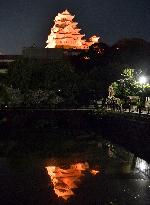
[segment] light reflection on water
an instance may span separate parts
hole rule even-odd
[[[18,204],[18,200],[21,204],[41,204],[48,205],[53,204],[57,205],[64,204],[77,205],[84,204],[88,205],[95,204],[120,204],[144,205],[149,204],[150,198],[150,180],[144,176],[145,174],[150,177],[150,172],[149,174],[150,166],[145,161],[136,157],[135,155],[120,147],[107,141],[102,141],[98,139],[97,141],[89,142],[85,141],[86,146],[86,150],[82,152],[76,149],[76,152],[65,155],[53,155],[47,158],[38,159],[34,157],[30,159],[16,158],[11,161],[0,161],[0,167],[1,171],[0,178],[0,185],[2,198],[1,199],[0,204],[13,204],[10,202],[15,201],[14,204]],[[69,141],[69,147],[71,144]],[[9,193],[12,193],[10,197]],[[28,198],[28,203],[26,201]]]
[[[99,172],[99,170],[90,169],[89,165],[86,161],[85,163],[81,163],[71,164],[69,168],[67,169],[63,169],[59,167],[55,166],[47,166],[46,169],[49,175],[54,187],[54,191],[55,193],[58,197],[62,197],[65,200],[69,199],[70,197],[74,195],[73,189],[74,189],[78,188],[79,184],[81,181],[81,179],[80,178],[84,176],[86,171],[90,172],[93,175],[97,175]]]
[[[144,160],[140,158],[137,157],[136,162],[135,168],[137,169],[147,176],[150,177],[150,164],[149,164]]]
[[[75,157],[71,156],[68,164],[68,158],[59,160],[59,159],[52,161],[45,166],[49,177],[49,187],[52,187],[57,197],[66,201],[74,196],[78,197],[78,194],[74,194],[80,192],[81,184],[83,178],[87,179],[86,176],[93,176],[93,181],[96,174],[99,180],[104,179],[105,181],[107,177],[115,177],[115,178],[119,177],[128,178],[127,183],[129,183],[131,179],[138,179],[141,181],[146,173],[146,171],[149,166],[145,161],[138,158],[131,153],[127,151],[120,147],[113,145],[109,142],[105,142],[96,148],[99,150],[95,155],[92,150],[84,155],[86,155],[85,159],[83,154],[79,156],[78,160],[72,159]],[[128,185],[125,189],[120,183],[120,191],[122,196],[128,189]],[[138,192],[132,197],[132,191],[127,193],[130,197],[136,199],[140,192]],[[92,160],[94,160],[97,155],[98,157],[96,162]],[[97,167],[94,170],[93,167]],[[114,181],[112,185],[114,187]],[[79,192],[76,192],[77,188]],[[150,175],[148,172],[147,176]],[[146,184],[142,186],[147,186]],[[142,171],[142,174],[139,173]],[[134,182],[137,183],[137,181]]]

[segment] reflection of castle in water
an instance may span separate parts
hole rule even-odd
[[[73,189],[78,188],[77,183],[80,183],[80,179],[83,175],[84,177],[84,171],[88,171],[93,175],[95,175],[100,172],[96,170],[92,170],[89,168],[89,164],[86,162],[84,163],[78,163],[71,165],[69,169],[63,169],[59,167],[54,166],[50,166],[46,167],[47,170],[53,184],[55,193],[58,197],[61,197],[66,200],[70,198],[70,197],[74,195]]]

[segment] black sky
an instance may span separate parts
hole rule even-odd
[[[34,43],[38,46],[44,46],[53,23],[54,18],[58,12],[65,10],[66,8],[73,14],[75,14],[75,20],[79,22],[79,26],[82,30],[82,33],[85,33],[87,37],[93,34],[100,35],[102,40],[108,44],[112,44],[123,38],[135,37],[142,38],[150,42],[150,0],[71,0],[4,0],[0,0],[0,52],[6,54],[15,54],[20,53],[23,47],[30,46]]]

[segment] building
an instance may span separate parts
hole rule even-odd
[[[56,16],[54,21],[54,25],[51,29],[51,31],[46,42],[47,44],[45,48],[41,48],[34,46],[26,48],[24,48],[22,52],[22,56],[26,58],[42,59],[49,60],[51,59],[56,60],[61,60],[68,57],[69,56],[76,56],[80,54],[82,50],[83,50],[87,51],[91,45],[99,42],[99,38],[95,35],[91,37],[87,40],[83,38],[85,35],[80,33],[81,29],[77,28],[78,23],[73,20],[75,16],[71,15],[69,11],[67,10],[66,10],[61,13],[60,13]]]
[[[60,49],[51,49],[47,48],[33,47],[27,47],[29,48],[24,48],[22,52],[22,56],[26,58],[40,59],[47,60],[53,59],[56,60],[60,60],[64,58],[64,50],[59,48]]]
[[[100,38],[95,35],[93,36],[87,40],[83,38],[85,35],[80,33],[81,29],[77,27],[78,23],[74,21],[74,17],[76,16],[71,15],[69,11],[67,10],[66,10],[61,13],[57,13],[59,14],[55,17],[54,24],[54,25],[51,29],[51,31],[46,42],[47,44],[46,48],[54,48],[73,49],[86,49],[88,50],[91,45],[95,43],[98,43],[99,39]]]
[[[18,55],[0,55],[0,73],[3,74],[7,73],[9,65],[13,62],[18,58],[21,56]]]

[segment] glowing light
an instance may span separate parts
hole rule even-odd
[[[147,168],[147,164],[143,159],[139,165],[140,170],[143,171]]]
[[[98,43],[100,38],[101,37],[97,37],[96,35],[93,35],[92,38],[91,36],[89,40],[94,44],[94,43]]]
[[[147,162],[146,161],[139,158],[137,158],[136,165],[137,168],[143,172],[148,169],[149,169],[149,166]],[[141,180],[143,180],[142,178]]]
[[[89,60],[91,58],[86,56],[84,58],[85,60]]]
[[[100,172],[97,170],[92,170],[90,171],[92,175],[96,175]]]
[[[139,83],[141,84],[145,84],[147,81],[147,77],[143,76],[142,75],[139,79]]]
[[[89,172],[93,175],[95,175],[100,172],[97,170],[89,170],[89,169],[89,165],[86,161],[85,163],[77,163],[69,166],[71,167],[67,169],[63,169],[59,167],[54,166],[50,166],[46,167],[47,172],[50,177],[54,187],[54,191],[55,193],[58,197],[62,197],[64,200],[68,200],[70,197],[74,195],[73,189],[78,188],[77,183],[79,184],[81,176],[84,176],[84,171],[88,170],[91,171]]]

